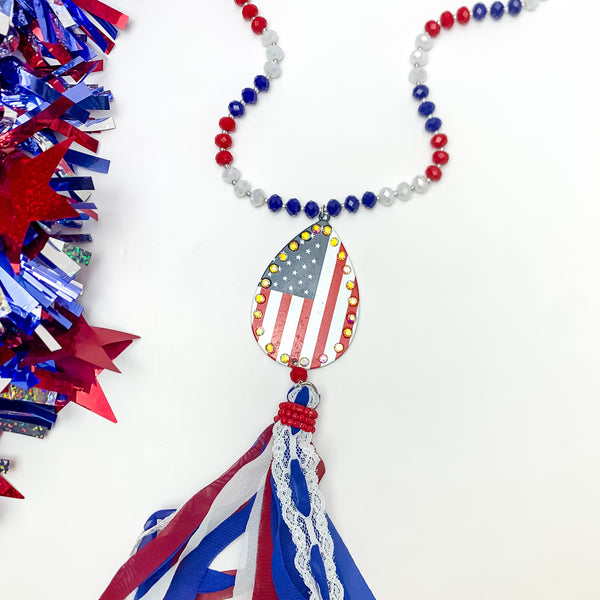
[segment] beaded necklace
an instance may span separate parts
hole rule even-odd
[[[197,596],[254,600],[313,600],[372,599],[373,595],[328,516],[319,483],[325,469],[312,443],[320,397],[314,385],[307,381],[309,370],[329,365],[346,352],[356,330],[360,298],[355,273],[345,247],[330,221],[344,210],[351,213],[408,200],[415,194],[423,194],[442,177],[442,168],[449,162],[446,137],[430,96],[425,68],[434,39],[444,31],[489,17],[495,20],[537,8],[537,0],[494,2],[490,7],[478,2],[471,11],[465,6],[427,22],[423,33],[418,35],[410,60],[409,82],[433,150],[431,165],[408,182],[346,198],[343,202],[333,199],[322,204],[268,193],[243,179],[230,151],[237,122],[281,74],[283,55],[277,36],[254,4],[234,0],[266,49],[265,73],[254,77],[253,85],[242,90],[241,99],[230,102],[227,115],[219,120],[217,164],[223,167],[223,178],[240,198],[248,198],[253,206],[295,215],[302,213],[313,221],[277,252],[259,279],[252,305],[252,332],[260,348],[274,361],[289,368],[293,384],[274,419],[244,456],[212,484],[201,490],[178,510],[159,511],[149,518],[130,559],[122,566],[100,600],[123,600],[128,597],[171,600],[194,600]],[[221,572],[209,568],[216,556],[245,532],[248,548],[236,572]]]

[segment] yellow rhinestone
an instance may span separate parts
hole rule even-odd
[[[338,245],[339,241],[338,238],[334,237],[335,238],[331,238],[330,243],[334,247]]]
[[[261,336],[264,334],[264,328],[260,327],[257,327],[255,331],[256,335],[260,337]]]
[[[352,334],[352,330],[349,328],[347,328],[343,330],[343,333],[344,337],[349,338],[350,338]]]
[[[330,235],[332,230],[331,226],[328,225],[323,227],[323,234],[327,236],[329,236]]]
[[[336,345],[335,343],[334,349],[337,353],[341,352],[345,349],[344,348],[343,344],[339,343],[337,343]]]
[[[350,297],[352,298],[349,298],[348,303],[352,306],[356,306],[358,303],[358,298],[354,297]]]
[[[316,234],[320,233],[321,229],[321,228],[318,224],[314,224],[312,227],[313,232]]]
[[[271,283],[270,279],[266,278],[265,278],[261,280],[261,286],[264,288],[268,288],[270,287]]]
[[[297,250],[299,246],[298,242],[295,241],[291,241],[289,245],[290,250],[295,251]]]
[[[258,304],[261,304],[265,302],[265,296],[261,294],[257,294],[259,295],[256,295],[255,299]]]
[[[310,240],[311,236],[310,232],[306,231],[303,231],[301,235],[302,240],[306,241]]]
[[[260,310],[255,310],[253,314],[254,318],[257,319],[261,319],[263,316],[263,312]]]
[[[289,361],[289,355],[287,354],[282,354],[280,357],[280,361],[285,364],[287,364]]]
[[[279,269],[279,267],[275,264],[274,263],[270,265],[269,270],[272,273],[277,273]]]
[[[279,255],[279,260],[282,261],[286,261],[288,257],[288,256],[285,252],[281,252]]]
[[[343,273],[347,275],[351,273],[351,267],[349,265],[345,265],[343,268]]]
[[[338,254],[338,260],[341,261],[345,260],[346,256],[346,253],[344,251],[340,251]]]
[[[355,288],[355,284],[354,281],[348,281],[346,285],[346,288],[349,290],[353,290]]]
[[[272,343],[268,343],[265,347],[266,350],[269,354],[273,352],[274,350],[275,349],[273,344]]]

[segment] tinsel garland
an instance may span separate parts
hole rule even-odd
[[[95,155],[99,143],[93,135],[115,127],[110,113],[111,91],[90,82],[90,75],[103,70],[103,57],[113,50],[118,31],[126,26],[128,17],[97,0],[0,0],[0,430],[42,438],[50,430],[62,408],[72,401],[108,419],[116,420],[97,379],[103,369],[118,371],[113,361],[137,336],[89,325],[83,316],[83,306],[78,302],[84,287],[75,277],[90,261],[91,253],[85,246],[92,238],[85,230],[85,221],[97,219],[96,206],[90,198],[95,185],[87,172],[107,173],[110,162]],[[0,458],[0,496],[23,497],[3,476],[11,462]]]

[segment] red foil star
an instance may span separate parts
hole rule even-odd
[[[22,499],[25,497],[17,490],[0,474],[0,497],[8,497],[13,498]]]
[[[30,223],[36,221],[55,220],[78,216],[78,212],[72,208],[67,199],[50,188],[49,181],[73,140],[67,139],[32,159],[28,158],[19,152],[6,156],[0,164],[0,235],[7,255],[12,264],[18,264],[24,239]]]

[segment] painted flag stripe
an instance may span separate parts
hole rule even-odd
[[[323,260],[323,265],[320,276],[319,283],[315,297],[308,327],[303,347],[301,351],[302,355],[312,360],[320,329],[324,310],[327,300],[331,279],[334,273],[337,262],[337,248],[330,245],[327,239],[328,247]],[[338,237],[333,230],[330,237]]]
[[[291,296],[291,302],[286,319],[285,326],[282,335],[278,355],[279,356],[284,353],[290,356],[294,342],[296,333],[304,302],[304,298],[296,296]]]
[[[318,357],[323,354],[336,304],[343,275],[343,268],[346,262],[346,257],[342,260],[337,260],[337,251],[336,258],[337,263],[335,266],[323,315],[311,366],[312,369],[321,366]]]
[[[292,299],[290,295],[286,294],[282,294],[276,320],[271,338],[271,342],[274,347],[274,356],[277,356],[289,309]]]
[[[292,349],[290,353],[290,357],[299,361],[301,357],[306,356],[301,353],[307,329],[310,319],[313,303],[310,299],[304,299],[304,300],[295,335],[295,337]]]

